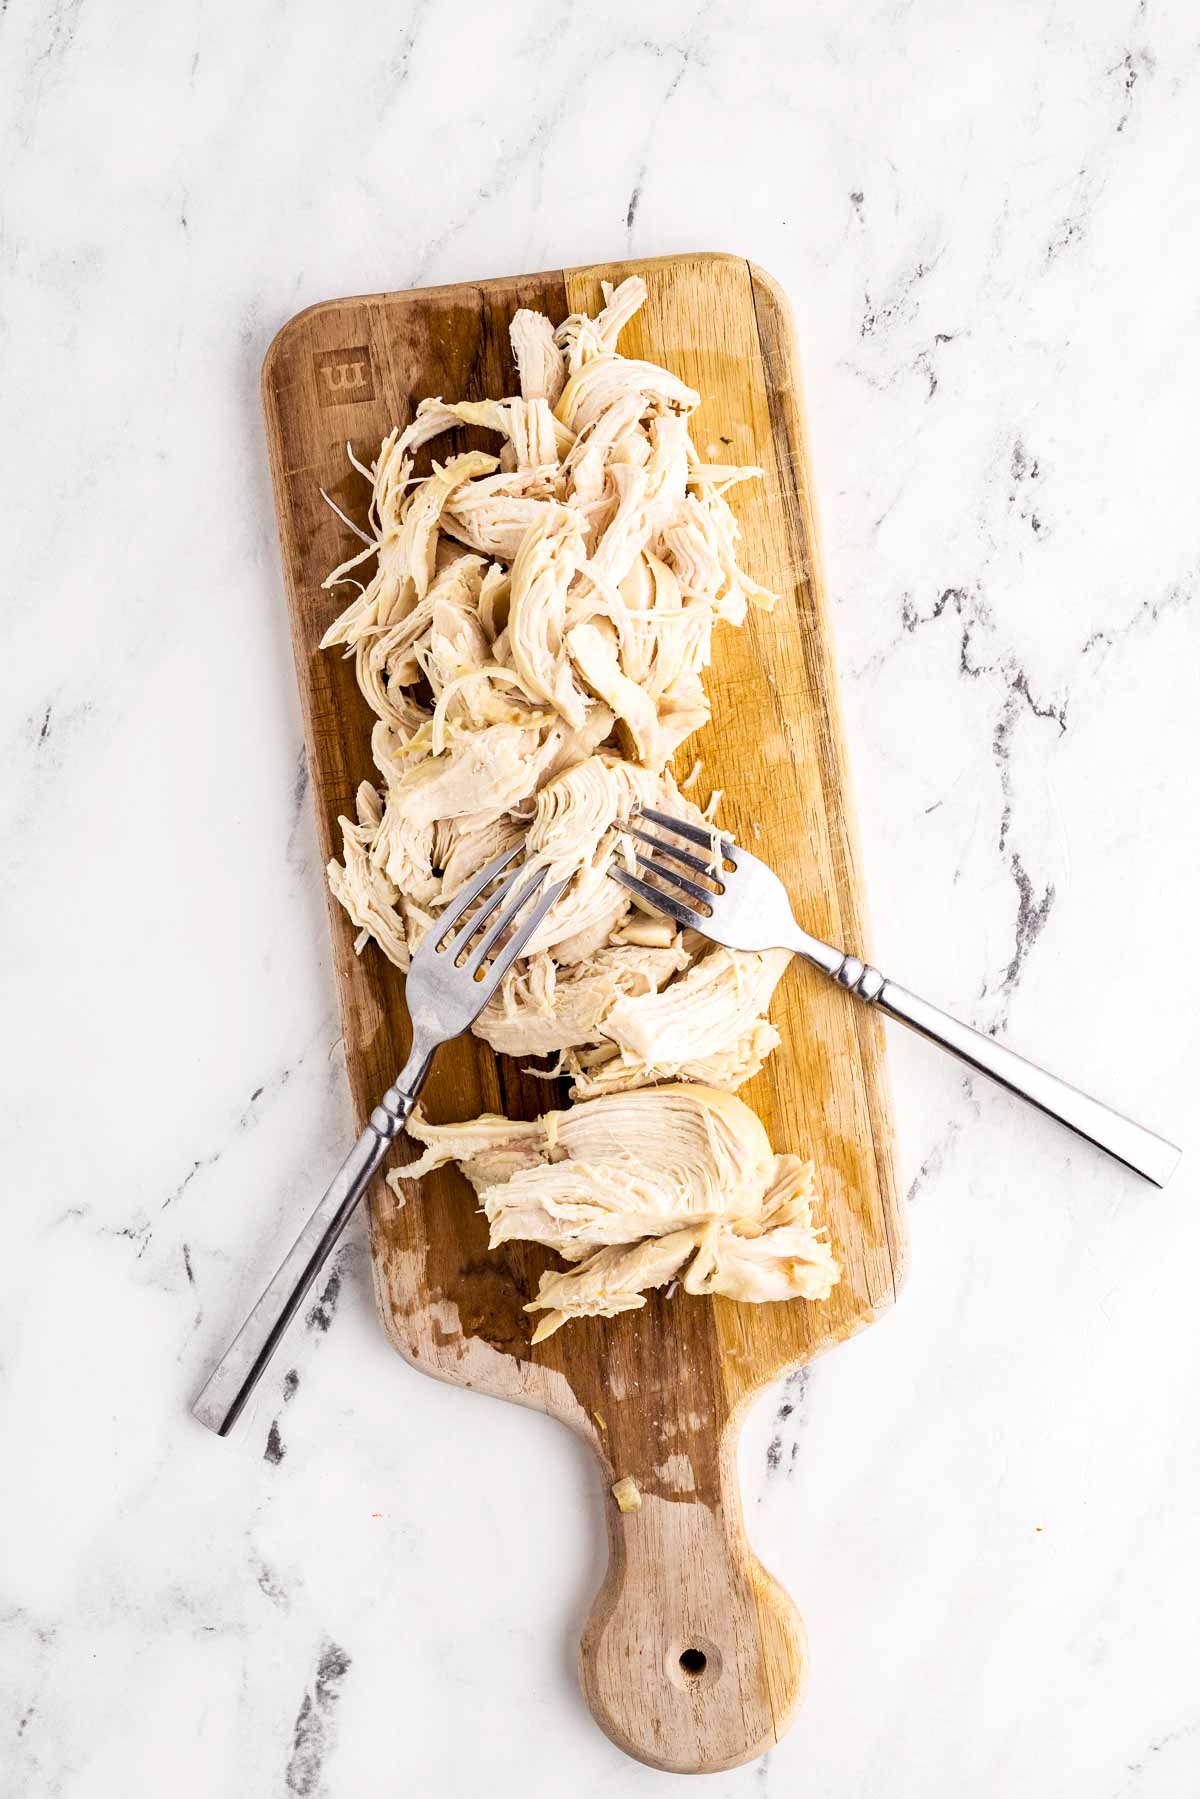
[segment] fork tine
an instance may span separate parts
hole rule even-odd
[[[519,838],[510,848],[502,852],[473,877],[438,920],[438,933],[436,941],[440,942],[489,883],[523,851],[524,842]]]
[[[694,900],[707,905],[710,910],[714,901],[721,896],[711,888],[707,888],[691,880],[674,869],[666,867],[654,859],[639,854],[636,859],[638,866],[681,889]]]
[[[711,875],[713,865],[692,853],[638,828],[633,823],[624,827],[626,834],[651,847],[675,859],[696,872]]]
[[[714,834],[668,813],[642,806],[639,810],[639,816],[675,833],[696,844],[714,853]],[[721,854],[728,855],[734,846],[722,839],[720,846]]]
[[[609,877],[645,901],[654,912],[664,913],[681,925],[705,932],[710,925],[710,921],[682,901],[642,880],[624,868],[613,866],[608,871]]]
[[[568,879],[562,879],[547,888],[531,912],[519,924],[512,937],[493,962],[489,971],[489,980],[493,990],[522,951],[555,902],[568,884]]]
[[[511,894],[514,886],[521,878],[523,864],[519,864],[506,874],[500,884],[484,901],[480,908],[471,914],[445,945],[441,952],[455,959],[462,954],[473,937]],[[439,942],[444,941],[439,933]]]
[[[469,957],[463,968],[463,972],[473,975],[485,960],[492,947],[542,885],[547,872],[547,867],[544,863],[504,907],[500,914],[488,928],[478,944],[473,946]],[[505,894],[511,893],[523,871],[523,867],[515,872],[512,880],[504,890]]]

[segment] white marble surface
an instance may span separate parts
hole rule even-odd
[[[874,1799],[1179,1799],[1200,1789],[1200,1420],[1196,1304],[1196,767],[1200,280],[1200,50],[1183,0],[1061,5],[478,4],[160,6],[0,0],[0,393],[3,397],[3,1149],[0,1790],[19,1799],[566,1792],[587,1799],[683,1790],[625,1759],[592,1727],[573,1684],[572,1647],[599,1569],[600,1502],[581,1448],[547,1420],[419,1379],[391,1354],[372,1314],[359,1231],[236,1442],[217,1444],[191,1423],[186,1404],[336,1159],[350,1129],[258,408],[257,367],[273,330],[305,303],[340,294],[692,247],[734,248],[771,268],[796,304],[879,960],[900,975],[1194,1148],[1171,1190],[1159,1197],[910,1040],[892,1040],[901,1151],[912,1194],[913,1276],[893,1316],[760,1405],[743,1444],[744,1497],[755,1543],[807,1616],[815,1671],[801,1721],[765,1762],[710,1780],[712,1794]]]

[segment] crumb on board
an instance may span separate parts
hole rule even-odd
[[[600,1430],[604,1431],[608,1430],[604,1417],[597,1411],[593,1409],[593,1415]]]
[[[641,1494],[636,1482],[630,1475],[616,1481],[611,1490],[620,1511],[624,1513],[640,1509],[642,1501]]]

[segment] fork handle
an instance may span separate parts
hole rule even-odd
[[[193,1405],[193,1417],[220,1436],[228,1435],[271,1359],[290,1322],[306,1296],[395,1138],[408,1120],[432,1058],[428,1053],[411,1055],[403,1072],[371,1113],[368,1124],[338,1170],[298,1238]]]
[[[1180,1158],[1181,1151],[1170,1142],[1034,1064],[996,1040],[964,1024],[849,954],[812,955],[806,942],[798,951],[821,967],[840,985],[1032,1104],[1156,1186],[1165,1187]]]

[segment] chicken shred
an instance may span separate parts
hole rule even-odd
[[[676,785],[670,760],[709,714],[701,680],[717,624],[741,625],[750,606],[769,608],[776,598],[737,564],[738,526],[724,493],[761,469],[700,463],[687,427],[701,396],[668,370],[618,353],[618,335],[645,300],[645,284],[636,276],[605,290],[601,312],[553,322],[529,308],[516,311],[509,330],[520,393],[498,400],[422,399],[407,427],[391,431],[370,468],[350,457],[372,484],[366,538],[324,582],[356,593],[321,641],[353,658],[360,687],[377,720],[371,742],[378,782],[361,785],[329,883],[360,933],[401,969],[465,881],[525,832],[530,856],[569,883],[473,1028],[503,1054],[557,1058],[546,1073],[569,1075],[576,1107],[529,1125],[487,1118],[456,1126],[411,1125],[427,1154],[398,1178],[455,1158],[478,1189],[496,1243],[521,1235],[554,1247],[575,1266],[542,1278],[540,1338],[572,1316],[632,1309],[666,1283],[748,1299],[820,1296],[837,1277],[836,1262],[811,1225],[811,1184],[772,1200],[783,1176],[758,1121],[733,1095],[779,1041],[766,1013],[787,957],[721,950],[642,907],[607,874],[630,850],[615,825],[639,805],[658,806],[707,828],[711,815]],[[497,451],[440,455],[435,440],[464,426],[496,434]],[[636,1120],[639,1178],[622,1163],[618,1135]],[[599,1161],[569,1148],[598,1129]],[[417,455],[434,444],[431,473],[414,476]],[[666,1165],[688,1142],[690,1175]]]

